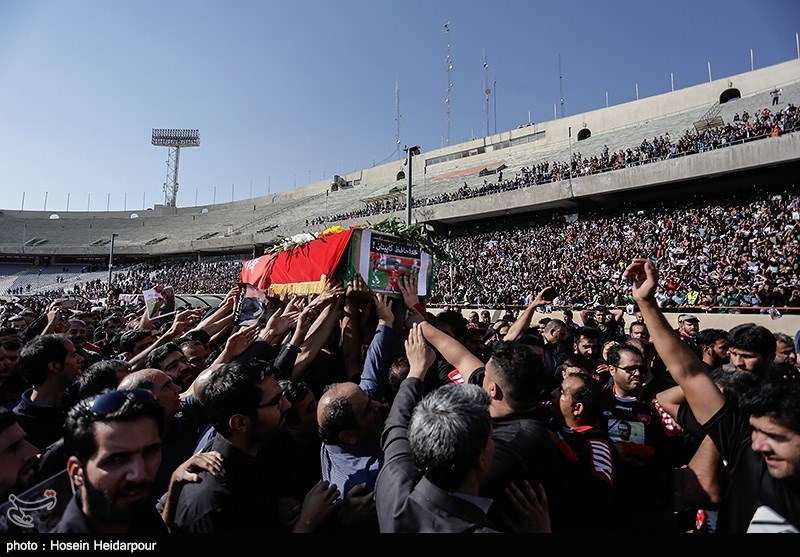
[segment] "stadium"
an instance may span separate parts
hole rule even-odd
[[[0,293],[23,295],[67,292],[71,286],[105,279],[111,249],[116,270],[142,263],[240,261],[260,255],[279,239],[303,232],[318,232],[329,225],[358,226],[392,217],[404,219],[409,176],[411,176],[412,221],[433,224],[440,238],[456,238],[469,230],[488,229],[512,221],[524,226],[558,215],[567,221],[623,210],[634,213],[666,201],[689,200],[702,193],[692,206],[712,203],[712,199],[734,200],[755,193],[788,192],[787,207],[798,198],[795,182],[800,161],[800,139],[793,102],[800,97],[800,60],[794,60],[639,100],[518,128],[410,157],[411,169],[407,160],[389,162],[289,191],[240,201],[192,207],[157,205],[144,211],[57,212],[3,210],[0,216]],[[470,278],[440,268],[431,303],[479,306],[524,304],[524,293],[505,291],[501,297],[469,289]],[[743,127],[742,115],[771,109],[770,91],[781,89],[779,132],[773,132],[773,124]],[[196,283],[174,285],[179,294],[220,294],[227,289]],[[546,273],[532,274],[530,289],[544,284]],[[239,265],[227,263],[228,275],[235,282]],[[573,305],[583,305],[596,293],[587,293]],[[95,290],[86,297],[102,297],[103,289]]]
[[[797,488],[799,449],[800,235],[800,42],[796,59],[713,80],[702,84],[495,133],[486,136],[432,150],[406,145],[404,159],[369,166],[291,190],[224,203],[188,206],[178,195],[178,146],[199,146],[199,129],[152,129],[152,145],[170,148],[164,203],[133,211],[0,211],[0,457],[17,452],[0,484],[0,533],[98,533],[335,532],[681,532],[798,531]],[[347,285],[330,280],[347,261]],[[421,296],[416,279],[429,275],[432,287]],[[403,226],[404,239],[381,236]]]

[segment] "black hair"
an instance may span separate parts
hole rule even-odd
[[[23,346],[20,351],[19,368],[22,372],[24,378],[31,386],[36,387],[45,383],[48,377],[48,371],[47,367],[49,363],[54,362],[64,365],[67,354],[67,349],[65,345],[68,339],[64,336],[59,334],[49,334],[35,337]]]
[[[92,408],[96,399],[105,395],[101,394],[80,401],[70,410],[67,416],[64,429],[64,443],[67,454],[76,456],[83,465],[97,452],[97,442],[94,431],[94,423],[123,422],[129,422],[145,417],[152,418],[156,423],[160,434],[162,433],[164,424],[163,410],[155,399],[147,402],[131,397],[127,398],[118,410],[101,416],[96,415]],[[123,393],[127,391],[113,391]]]
[[[729,340],[729,333],[722,329],[709,328],[701,330],[696,336],[695,339],[696,344],[701,347],[706,346],[712,346],[719,340]]]
[[[740,402],[742,410],[749,415],[757,417],[768,417],[800,435],[800,381],[789,381],[777,379],[778,380],[764,380],[759,384],[759,388],[753,389],[740,394]]]
[[[528,345],[520,342],[511,342],[499,341],[493,345],[491,361],[501,387],[510,407],[515,410],[523,410],[534,406],[540,399],[543,392],[545,381],[543,364],[541,360]]]
[[[224,437],[229,437],[231,433],[229,419],[236,414],[242,414],[254,418],[262,395],[259,385],[271,372],[271,367],[265,362],[253,359],[246,361],[236,361],[223,365],[211,373],[204,389],[204,405],[209,415],[210,421],[218,433]]]
[[[729,344],[731,348],[750,351],[754,352],[762,356],[767,357],[775,353],[777,344],[773,333],[764,327],[753,323],[743,323],[731,329],[729,333]]]

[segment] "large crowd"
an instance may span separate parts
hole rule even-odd
[[[622,278],[623,262],[637,254],[649,257],[662,268],[662,280],[657,298],[662,307],[716,307],[720,309],[746,307],[800,307],[800,252],[798,245],[800,218],[800,195],[796,189],[761,190],[739,195],[702,195],[669,203],[621,206],[610,212],[550,216],[480,224],[453,230],[446,241],[449,252],[455,255],[454,262],[437,265],[432,301],[483,306],[522,305],[536,285],[553,284],[559,288],[556,307],[588,307],[596,305],[626,306],[632,302],[630,292]]]
[[[800,110],[790,102],[786,108],[776,111],[765,108],[758,110],[751,116],[746,110],[741,115],[737,112],[730,123],[701,131],[685,130],[682,136],[673,140],[668,132],[651,140],[645,139],[638,145],[611,151],[605,145],[603,151],[588,157],[579,152],[572,153],[570,161],[547,161],[532,163],[520,169],[513,178],[503,180],[501,171],[497,182],[489,182],[485,179],[483,185],[469,186],[466,182],[457,190],[426,197],[415,197],[411,204],[415,208],[467,199],[552,183],[557,181],[611,171],[709,151],[734,145],[749,141],[779,136],[796,130],[800,121]],[[330,215],[320,215],[311,219],[310,225],[339,222],[379,214],[385,214],[405,210],[405,196],[390,199],[366,202],[361,208]]]
[[[0,304],[0,502],[0,531],[20,535],[32,532],[85,534],[317,532],[321,533],[472,532],[629,534],[800,532],[800,330],[772,331],[750,322],[726,330],[702,327],[706,311],[793,311],[800,306],[800,195],[794,185],[645,204],[624,201],[612,210],[572,213],[557,211],[454,228],[442,240],[454,259],[434,263],[432,295],[420,300],[417,276],[398,274],[391,283],[395,296],[373,291],[358,273],[327,282],[321,293],[246,296],[239,283],[241,259],[163,260],[115,270],[111,287],[102,279],[57,287],[47,296],[14,297]],[[740,116],[724,131],[646,141],[634,150],[572,160],[572,173],[592,172],[712,148],[772,129],[785,132],[797,114],[794,109]],[[172,286],[176,293],[220,293],[218,306],[154,314],[136,298],[156,285]],[[497,187],[526,187],[564,174],[563,164],[539,164]],[[681,311],[674,329],[663,313],[666,309]],[[466,306],[499,308],[499,319]],[[434,304],[450,306],[434,314]],[[556,307],[562,315],[543,316]]]
[[[232,285],[219,306],[149,318],[146,309],[122,303],[113,293],[99,306],[57,298],[45,307],[25,307],[26,300],[5,302],[0,310],[0,499],[0,531],[21,535],[27,532],[86,534],[316,532],[320,533],[473,532],[625,534],[629,533],[800,532],[800,443],[800,368],[796,365],[800,331],[773,332],[749,322],[728,330],[701,328],[702,315],[682,314],[673,330],[657,302],[660,269],[672,281],[669,261],[635,257],[613,265],[638,311],[637,320],[626,328],[622,311],[600,305],[580,311],[580,323],[565,309],[562,318],[536,319],[571,280],[548,283],[521,309],[492,322],[488,313],[429,312],[418,296],[417,277],[399,277],[397,299],[372,291],[358,273],[315,294],[269,297],[242,322],[240,287]]]

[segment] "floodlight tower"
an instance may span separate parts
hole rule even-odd
[[[195,129],[152,129],[152,145],[157,146],[164,146],[169,147],[167,165],[167,177],[163,187],[165,195],[165,206],[176,207],[178,185],[179,156],[181,147],[195,147],[200,145],[200,139],[199,130]]]

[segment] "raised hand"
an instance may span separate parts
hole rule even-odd
[[[398,286],[405,304],[408,309],[413,309],[415,305],[419,304],[420,302],[418,295],[418,276],[414,274],[409,275],[401,275],[398,281]]]
[[[345,287],[339,282],[332,281],[327,283],[323,291],[310,303],[319,309],[321,309],[328,305],[344,294],[345,294]]]
[[[228,337],[225,346],[224,351],[227,358],[234,358],[244,352],[257,338],[260,326],[256,323],[248,326],[243,327]]]
[[[394,315],[392,309],[392,301],[384,294],[376,293],[374,296],[375,305],[379,320],[391,328],[394,322]]]
[[[347,303],[354,306],[363,308],[369,303],[372,293],[372,292],[363,279],[361,275],[356,273],[350,282],[345,294]]]
[[[531,305],[535,307],[541,307],[546,305],[554,299],[555,295],[555,287],[549,286],[540,291],[534,300]]]
[[[428,369],[433,363],[435,359],[435,354],[432,348],[427,344],[420,325],[415,323],[412,327],[405,342],[405,348],[410,367],[409,376],[416,377],[422,379]]]
[[[634,299],[638,302],[649,301],[655,303],[655,295],[658,284],[659,275],[657,269],[649,259],[641,258],[636,258],[628,265],[623,274],[623,279],[632,281],[632,292]]]

